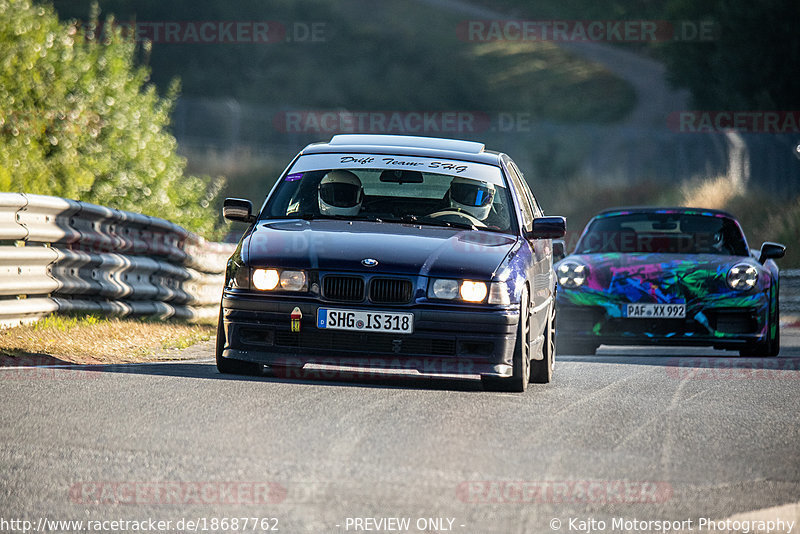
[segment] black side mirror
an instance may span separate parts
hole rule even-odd
[[[552,245],[552,254],[554,263],[566,257],[565,243],[564,240],[559,239],[557,240],[553,240]]]
[[[526,231],[524,236],[528,239],[556,239],[564,237],[566,233],[566,218],[558,216],[542,217],[533,219],[532,231]]]
[[[223,204],[223,217],[228,220],[238,222],[251,223],[255,221],[255,217],[252,213],[253,207],[252,203],[248,200],[235,198],[226,198]]]
[[[763,264],[766,260],[771,259],[778,259],[784,257],[786,248],[784,245],[778,243],[768,242],[764,242],[761,247],[760,254],[758,261]]]

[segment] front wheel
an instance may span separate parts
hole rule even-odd
[[[780,351],[780,321],[778,291],[778,287],[773,287],[774,296],[770,303],[770,309],[768,313],[767,330],[766,340],[748,345],[739,351],[741,356],[746,357],[774,357],[779,355]]]
[[[530,309],[527,288],[525,288],[520,298],[520,315],[513,357],[513,373],[511,377],[505,378],[489,376],[482,377],[482,382],[484,389],[492,391],[524,392],[527,388],[531,371],[530,346]]]

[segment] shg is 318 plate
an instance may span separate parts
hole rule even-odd
[[[405,313],[359,310],[354,310],[319,308],[317,314],[317,327],[321,329],[328,329],[396,333],[413,333],[413,321],[414,317],[412,313]]]

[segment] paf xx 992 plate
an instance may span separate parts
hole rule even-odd
[[[625,311],[625,316],[629,318],[666,318],[685,318],[685,304],[627,304]]]

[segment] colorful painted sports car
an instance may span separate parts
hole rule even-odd
[[[481,143],[446,139],[379,135],[338,135],[329,142],[309,145],[292,161],[256,214],[249,200],[227,199],[223,209],[226,218],[250,224],[228,264],[217,338],[216,364],[221,372],[259,372],[265,366],[294,377],[305,366],[398,368],[427,375],[479,375],[487,388],[523,391],[529,382],[550,382],[554,359],[555,273],[553,269],[552,239],[565,235],[564,217],[545,217],[514,162],[507,155],[485,150]]]
[[[558,288],[557,301],[558,310],[557,337],[561,353],[593,354],[600,344],[619,345],[698,345],[737,350],[744,356],[776,356],[780,351],[778,290],[779,270],[773,259],[784,257],[785,246],[765,241],[759,252],[750,250],[737,219],[724,211],[686,208],[633,208],[607,210],[594,217],[584,230],[573,253],[557,263]]]

